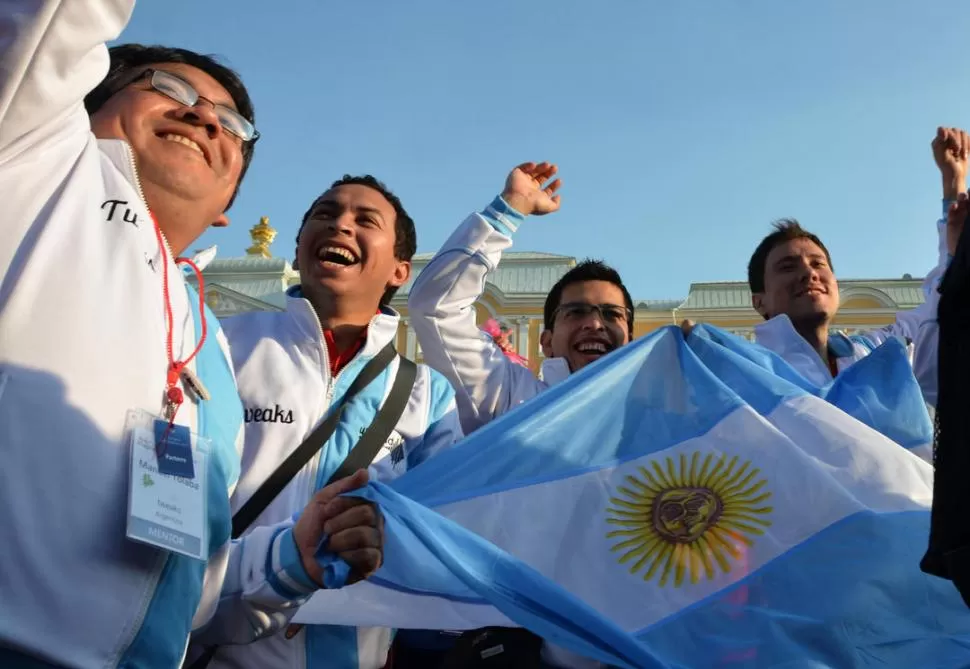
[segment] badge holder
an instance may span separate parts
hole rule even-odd
[[[126,416],[126,431],[131,457],[127,525],[126,534],[129,539],[197,559],[206,560],[208,556],[206,497],[206,464],[210,448],[209,440],[193,433],[187,428],[145,411],[131,410]]]

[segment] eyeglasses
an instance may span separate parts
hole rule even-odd
[[[192,85],[174,74],[160,70],[147,69],[140,74],[138,78],[150,77],[150,84],[154,90],[185,106],[194,107],[198,105],[200,101],[204,101],[212,107],[218,118],[220,126],[226,131],[246,142],[257,140],[260,135],[252,123],[237,111],[225,105],[215,103],[201,96]]]
[[[581,302],[562,303],[554,312],[554,316],[562,314],[564,321],[580,321],[595,313],[603,322],[620,324],[631,322],[633,317],[632,310],[626,307],[610,304],[593,304]]]

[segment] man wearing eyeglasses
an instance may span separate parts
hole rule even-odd
[[[216,320],[186,286],[182,271],[199,269],[179,256],[210,226],[223,226],[258,137],[250,99],[238,75],[210,58],[186,50],[126,45],[108,51],[105,45],[125,28],[134,4],[129,0],[10,0],[0,4],[0,192],[4,197],[0,254],[0,568],[0,667],[177,667],[183,658],[190,631],[210,621],[217,606],[240,604],[258,618],[281,625],[295,601],[285,579],[302,572],[291,521],[244,547],[250,561],[234,565],[247,576],[246,591],[220,594],[229,556],[229,496],[238,476],[243,416],[225,341]],[[325,492],[301,518],[303,533],[321,537],[328,499],[367,480],[361,475]],[[361,527],[365,544],[380,543],[373,530]]]
[[[529,215],[541,216],[559,210],[557,167],[549,163],[527,163],[517,166],[508,176],[503,192],[482,212],[473,214],[461,224],[417,278],[409,292],[409,316],[428,365],[442,372],[457,387],[456,399],[462,425],[467,434],[633,339],[633,302],[617,271],[599,261],[584,261],[562,276],[547,296],[544,307],[544,329],[539,338],[544,357],[538,380],[529,370],[508,360],[499,347],[478,329],[473,306],[481,296],[487,276],[498,266],[503,251],[511,247],[513,234]]]
[[[616,270],[598,261],[585,260],[561,277],[550,291],[544,304],[544,329],[539,339],[544,356],[539,378],[504,355],[500,347],[477,327],[474,306],[482,293],[488,275],[498,266],[503,251],[511,247],[513,234],[529,215],[544,215],[559,210],[557,167],[549,163],[525,163],[515,168],[508,176],[503,192],[482,212],[473,214],[460,225],[418,277],[409,292],[408,312],[427,364],[443,373],[455,385],[457,409],[466,435],[632,340],[634,309],[631,297]],[[395,652],[395,669],[434,666],[432,647],[449,643],[447,637],[424,632],[400,631]],[[597,663],[547,645],[542,650],[544,660],[551,665],[565,667],[599,667]],[[527,666],[524,658],[516,658],[517,666]]]

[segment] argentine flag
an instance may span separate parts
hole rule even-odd
[[[613,353],[388,485],[372,483],[361,494],[380,504],[386,521],[385,563],[373,578],[346,588],[318,592],[297,614],[298,622],[427,629],[471,629],[491,625],[524,626],[553,643],[590,658],[623,667],[962,667],[970,665],[970,614],[951,583],[922,573],[918,568],[927,540],[932,483],[930,464],[820,396],[706,336],[683,337],[678,328],[666,328]]]

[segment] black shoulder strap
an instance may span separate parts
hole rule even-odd
[[[331,436],[337,425],[344,408],[354,396],[371,382],[387,367],[397,354],[392,344],[388,343],[364,368],[351,385],[341,402],[330,414],[278,468],[232,518],[232,538],[238,538]],[[413,361],[400,356],[399,368],[388,396],[372,422],[342,463],[328,480],[328,484],[352,474],[359,469],[369,466],[406,408],[416,377],[417,367]],[[218,650],[218,645],[204,648],[201,655],[189,665],[182,664],[189,669],[205,669]]]
[[[400,357],[399,367],[390,392],[377,415],[341,464],[328,480],[328,484],[354,474],[357,470],[366,468],[371,464],[404,412],[416,378],[417,369],[415,363],[408,359]]]
[[[366,364],[343,397],[338,406],[332,408],[331,412],[269,477],[234,515],[232,521],[232,538],[238,538],[256,519],[328,440],[338,425],[344,409],[354,396],[373,381],[391,362],[398,355],[392,343],[388,343],[379,353]],[[348,456],[347,461],[351,459],[373,427],[373,423],[360,441],[355,445]],[[378,422],[385,412],[387,402],[373,422]],[[345,469],[346,461],[338,468],[338,472]],[[400,370],[395,382],[395,388],[400,378]],[[410,385],[407,390],[410,395]]]

